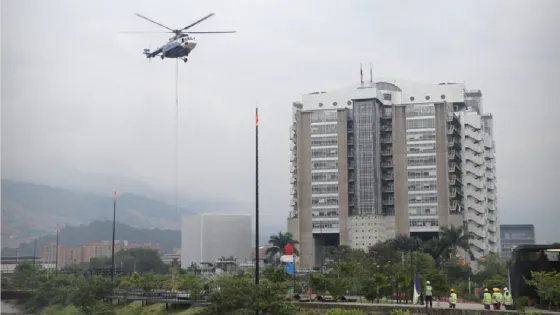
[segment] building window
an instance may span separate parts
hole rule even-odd
[[[338,148],[319,148],[317,149],[313,148],[312,151],[312,158],[327,158],[338,157]]]
[[[312,170],[321,170],[338,169],[338,161],[312,161]]]
[[[427,118],[423,119],[408,119],[407,122],[407,130],[410,129],[420,129],[431,128],[435,128],[435,119],[433,118]]]
[[[412,95],[410,98],[410,101],[414,101],[415,99]]]
[[[430,100],[430,96],[426,96],[425,98],[426,100]]]
[[[383,100],[390,101],[392,100],[392,94],[386,93],[384,93],[383,96]]]

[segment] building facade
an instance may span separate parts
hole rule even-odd
[[[316,92],[302,96],[302,101],[293,104],[293,120],[290,131],[291,147],[291,204],[292,210],[288,219],[288,229],[300,243],[301,263],[304,268],[321,266],[326,246],[347,245],[357,248],[365,248],[398,235],[409,235],[427,239],[437,237],[442,227],[464,226],[472,238],[471,249],[476,257],[499,249],[499,242],[495,233],[497,220],[493,142],[491,130],[492,116],[482,113],[481,91],[469,92],[463,84],[421,84],[404,81],[382,81],[365,83],[332,92]],[[470,213],[476,216],[477,221],[467,219]],[[469,188],[470,195],[466,195],[467,188],[475,184],[477,189]],[[470,185],[465,180],[465,176],[470,176]]]
[[[182,220],[181,241],[181,267],[186,269],[193,264],[214,263],[222,256],[228,257],[232,256],[238,259],[238,261],[246,261],[251,259],[252,255],[252,224],[251,215],[235,214],[196,214],[192,215],[184,216]]]
[[[534,225],[530,224],[514,225],[504,225],[500,225],[500,233],[501,251],[501,255],[505,258],[511,258],[511,256],[513,249],[521,245],[533,245],[536,243],[535,230]]]

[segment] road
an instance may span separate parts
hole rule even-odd
[[[21,314],[22,311],[14,307],[14,306],[4,302],[1,302],[1,314]]]

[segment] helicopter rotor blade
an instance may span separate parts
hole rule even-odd
[[[174,30],[162,24],[148,18],[144,16],[137,13],[135,13],[135,15],[146,20],[151,22],[155,24],[165,28],[171,31],[172,32],[174,32]]]
[[[211,17],[214,15],[215,15],[215,13],[211,13],[206,16],[191,24],[179,30],[182,31],[188,29],[194,26]]]
[[[149,31],[145,32],[141,31],[123,31],[125,32],[120,32],[118,33],[127,34],[143,34],[160,33],[174,33],[172,32],[166,32],[160,31],[162,32],[153,31]]]
[[[236,33],[236,31],[193,31],[191,32],[187,32],[190,34],[211,34],[228,33]]]

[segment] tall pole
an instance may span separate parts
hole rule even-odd
[[[258,285],[259,283],[259,165],[258,136],[259,127],[259,123],[258,106],[255,112],[256,116],[255,117],[256,121],[255,132],[255,139],[256,143],[255,150],[255,159],[256,157],[255,164],[256,170],[255,175],[256,173],[255,182],[255,198],[256,202],[255,209],[255,225],[256,229],[255,240],[255,284]]]
[[[56,244],[56,248],[55,255],[56,255],[55,260],[55,274],[58,274],[58,265],[59,247],[59,224],[57,224]]]
[[[37,239],[35,239],[34,242],[33,260],[33,265],[35,268],[36,257],[36,253]]]
[[[114,271],[115,265],[114,261],[115,249],[115,235],[116,215],[116,208],[117,194],[115,190],[114,195],[113,219],[112,238],[112,244],[111,263],[111,278],[112,282],[114,279],[115,269]]]
[[[294,251],[292,255],[294,269],[293,272],[293,292],[295,295],[296,291],[296,259],[295,252],[295,248],[294,246]]]

